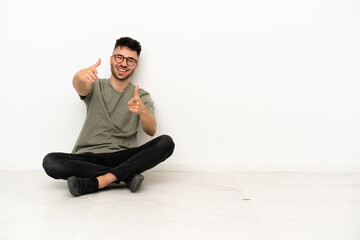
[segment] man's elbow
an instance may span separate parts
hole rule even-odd
[[[156,133],[156,128],[152,129],[148,129],[147,131],[145,131],[149,136],[153,137]]]
[[[149,131],[148,135],[152,137],[155,135],[156,131],[157,130],[151,130],[153,131]]]

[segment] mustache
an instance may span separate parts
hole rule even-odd
[[[128,67],[124,65],[118,64],[120,65],[116,65],[113,67],[119,68],[120,67],[126,69],[128,69]]]

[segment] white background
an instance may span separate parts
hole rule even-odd
[[[48,152],[57,151],[70,152],[80,131],[85,115],[85,108],[72,86],[72,78],[76,71],[94,64],[100,57],[99,77],[110,77],[109,61],[116,38],[128,36],[138,39],[143,48],[139,66],[132,81],[151,93],[156,106],[158,129],[157,135],[170,134],[176,143],[174,155],[159,168],[185,170],[295,171],[360,171],[360,82],[360,2],[355,0],[249,1],[144,1],[96,1],[0,0],[0,26],[1,130],[1,147],[0,170],[41,170],[42,159]],[[150,139],[142,134],[140,144]]]

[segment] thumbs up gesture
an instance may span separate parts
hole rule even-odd
[[[130,111],[136,114],[141,115],[145,113],[146,111],[146,109],[140,98],[139,92],[139,86],[136,86],[134,92],[134,96],[133,98],[129,100],[128,104],[129,108],[129,112]]]
[[[82,82],[83,82],[91,83],[98,79],[97,75],[98,73],[97,68],[101,63],[101,59],[97,59],[99,60],[93,65],[88,68],[83,69],[77,72],[76,75],[78,79]]]

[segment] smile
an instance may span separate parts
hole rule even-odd
[[[120,72],[127,72],[127,70],[122,68],[115,68]]]

